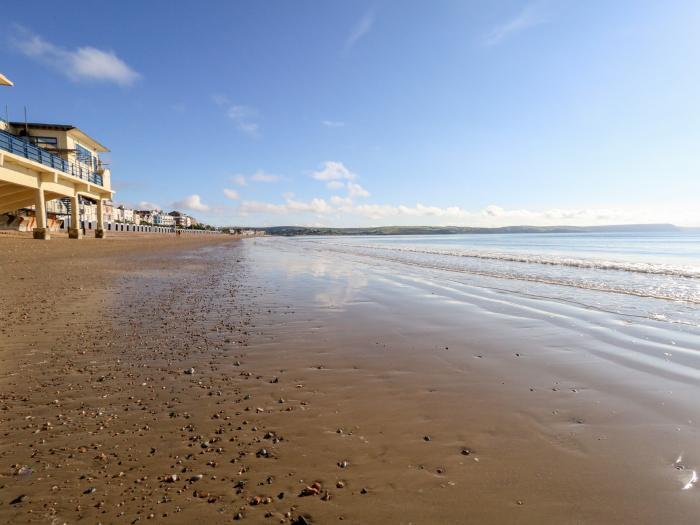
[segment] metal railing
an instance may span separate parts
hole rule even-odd
[[[44,149],[34,145],[5,131],[0,130],[0,149],[4,150],[31,160],[89,182],[102,186],[103,182],[102,174],[96,173],[92,169],[73,162],[68,161]]]

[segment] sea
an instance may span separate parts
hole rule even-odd
[[[370,263],[390,265],[399,273],[401,268],[436,270],[469,285],[577,304],[582,307],[661,322],[700,327],[700,233],[673,232],[609,233],[547,233],[307,237],[296,238],[289,241],[308,249],[336,253]]]

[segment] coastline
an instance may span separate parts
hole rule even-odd
[[[3,294],[11,305],[2,329],[2,416],[0,519],[13,523],[86,520],[129,523],[151,516],[156,522],[229,521],[239,514],[252,523],[306,517],[310,522],[393,523],[694,523],[699,505],[692,490],[682,490],[698,457],[692,377],[647,366],[643,359],[607,349],[633,347],[621,323],[619,333],[595,331],[597,313],[535,299],[501,300],[505,296],[395,271],[333,255],[295,253],[278,240],[186,239],[137,239],[73,243],[67,240],[45,243],[0,238]],[[298,496],[319,481],[319,495]],[[649,376],[657,379],[653,391],[644,385]],[[42,271],[50,257],[54,270]]]

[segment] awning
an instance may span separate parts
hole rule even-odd
[[[0,85],[11,86],[15,85],[14,84],[2,74],[0,72]]]

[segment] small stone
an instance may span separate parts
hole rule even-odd
[[[463,448],[461,451],[461,454],[465,456],[467,456],[471,454],[471,450],[467,448]]]
[[[360,494],[364,494],[363,495],[368,493],[368,489],[363,487],[360,492]]]
[[[314,496],[319,494],[320,490],[320,485],[317,487],[315,483],[314,485],[305,487],[300,493],[300,497],[310,496]]]
[[[235,514],[233,518],[235,520],[242,520],[244,517],[242,513],[240,512],[239,512]]]
[[[164,480],[165,482],[169,483],[173,483],[178,481],[179,480],[179,476],[175,474],[171,474],[171,475],[165,477]]]
[[[23,494],[18,496],[9,503],[12,505],[16,505],[24,502],[27,501],[27,496]]]
[[[96,488],[94,487],[90,487],[84,491],[83,494],[92,494],[96,492]]]
[[[345,483],[343,481],[339,480],[338,482],[337,480],[336,487],[339,488],[343,488],[345,487]]]
[[[193,375],[195,372],[195,370],[192,366],[184,371],[185,374],[189,375]]]
[[[203,475],[201,474],[196,474],[198,475],[194,475],[191,477],[189,479],[190,482],[196,482],[201,480],[202,478],[203,480]]]
[[[431,437],[426,435],[427,436],[424,436],[423,440],[427,442],[431,441]]]
[[[338,463],[338,465],[339,467],[344,469],[349,467],[349,462],[346,460],[344,460]]]

